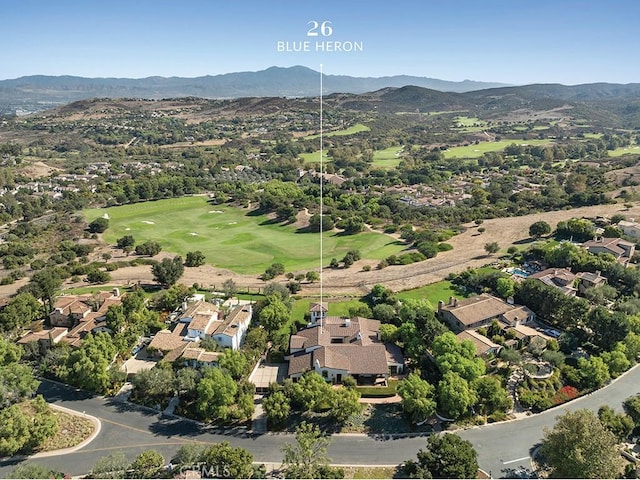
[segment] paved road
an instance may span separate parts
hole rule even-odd
[[[215,428],[205,427],[187,420],[164,417],[156,412],[128,404],[123,404],[101,397],[95,397],[68,387],[44,381],[39,389],[48,401],[98,417],[102,423],[100,435],[86,447],[74,453],[38,460],[43,464],[74,475],[86,474],[98,458],[115,451],[124,451],[131,460],[140,451],[151,448],[158,449],[168,460],[181,444],[193,442],[225,442],[251,450],[257,462],[279,462],[282,458],[281,448],[287,442],[293,442],[293,435],[281,434],[253,435],[242,430],[223,434],[216,432]],[[480,467],[498,477],[505,468],[529,464],[529,453],[542,438],[544,427],[551,427],[557,415],[580,408],[597,409],[605,403],[620,411],[624,399],[640,391],[640,368],[636,367],[604,389],[575,401],[568,405],[520,420],[458,431],[461,436],[471,441],[478,452]],[[418,449],[425,446],[425,437],[389,439],[360,435],[336,435],[333,439],[328,452],[334,464],[394,465],[414,456]],[[0,462],[0,478],[5,477],[16,465]]]

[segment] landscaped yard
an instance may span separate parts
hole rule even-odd
[[[281,262],[288,271],[317,268],[319,255],[319,235],[315,233],[300,233],[294,226],[272,223],[266,215],[257,215],[245,209],[222,205],[210,205],[204,195],[146,202],[102,209],[86,209],[83,213],[88,222],[106,214],[109,219],[109,227],[103,235],[104,240],[112,245],[123,235],[132,235],[138,244],[150,239],[159,242],[165,251],[185,256],[188,251],[200,250],[205,254],[207,262],[217,267],[229,269],[242,274],[259,274],[274,262]],[[363,258],[377,260],[399,253],[406,246],[389,236],[374,232],[365,232],[355,235],[344,235],[337,232],[325,232],[323,240],[324,259],[340,258],[351,249],[359,250]]]
[[[411,299],[424,299],[428,301],[433,309],[437,309],[438,301],[441,300],[446,303],[451,296],[460,297],[464,296],[464,293],[459,290],[452,282],[446,280],[431,284],[415,289],[403,291],[397,294],[398,298],[402,300]]]
[[[340,136],[352,135],[358,133],[371,130],[369,129],[371,128],[362,124],[357,124],[350,127],[342,130],[334,131],[327,131],[323,132],[323,137]],[[311,135],[304,138],[308,140],[320,137],[319,134],[315,135]]]

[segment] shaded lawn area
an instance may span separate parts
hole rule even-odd
[[[295,226],[275,223],[265,214],[227,205],[210,205],[204,195],[144,202],[102,209],[89,209],[82,212],[88,222],[106,214],[109,219],[109,226],[102,238],[110,244],[115,244],[117,239],[125,235],[132,235],[137,244],[150,240],[159,242],[164,251],[185,256],[187,252],[199,250],[204,253],[207,263],[242,274],[260,274],[272,263],[282,263],[288,271],[317,268],[321,240],[317,233],[301,233]],[[325,258],[341,258],[350,250],[355,249],[360,251],[363,258],[377,260],[400,253],[406,246],[389,235],[373,232],[364,232],[354,235],[347,235],[331,231],[323,233],[323,249]]]

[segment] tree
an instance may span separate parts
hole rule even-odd
[[[330,401],[330,414],[338,424],[344,424],[351,416],[362,412],[364,406],[359,402],[360,396],[359,390],[343,387],[335,390],[331,396]]]
[[[359,250],[349,250],[345,255],[342,260],[344,264],[345,268],[347,268],[357,261],[361,259],[361,254]]]
[[[53,299],[57,291],[62,286],[62,280],[58,272],[52,268],[46,268],[35,273],[31,278],[30,284],[32,288],[31,293],[42,300],[46,304],[47,311],[52,312],[54,303]]]
[[[579,359],[577,364],[578,374],[581,380],[581,386],[586,389],[596,389],[601,387],[608,381],[610,380],[610,375],[608,367],[602,358],[597,356],[593,356],[588,359],[582,358]]]
[[[300,378],[298,382],[290,384],[290,396],[294,403],[298,405],[303,410],[317,410],[325,406],[329,403],[334,392],[332,388],[321,375],[314,371],[308,371]]]
[[[165,286],[171,286],[177,282],[184,272],[184,267],[182,261],[182,257],[177,256],[172,259],[168,258],[164,258],[161,262],[157,262],[152,265],[151,270],[155,281]]]
[[[412,460],[405,462],[402,472],[410,478],[440,478],[445,479],[468,478],[477,478],[478,470],[477,453],[470,442],[455,434],[445,433],[441,435],[434,434],[428,437],[426,450],[419,450],[417,457],[417,462]]]
[[[105,392],[111,383],[111,378],[108,371],[109,366],[115,357],[117,350],[109,334],[103,332],[99,332],[94,335],[89,333],[84,339],[81,346],[70,353],[66,363],[66,378],[61,379],[78,387],[92,391],[101,393]]]
[[[496,293],[501,297],[505,299],[513,296],[515,292],[515,282],[511,278],[501,277],[496,280]]]
[[[23,292],[12,298],[0,313],[0,331],[6,332],[10,332],[18,328],[25,327],[35,320],[41,317],[42,313],[42,306],[34,296],[28,292]]]
[[[273,332],[277,330],[289,320],[290,314],[289,310],[283,301],[275,295],[266,297],[266,305],[261,310],[259,314],[259,320],[261,325],[269,332]]]
[[[169,397],[173,395],[175,390],[175,377],[173,370],[164,368],[141,369],[137,374],[132,376],[131,382],[134,388],[134,396],[148,405],[160,404]]]
[[[190,267],[197,267],[205,264],[206,258],[202,251],[197,251],[187,252],[185,260],[185,266]]]
[[[235,401],[235,397],[238,389],[238,385],[230,375],[217,368],[207,369],[197,387],[197,397],[196,406],[198,411],[202,416],[206,420],[220,419],[224,421],[230,419],[231,407]]]
[[[278,426],[282,425],[289,415],[290,411],[290,403],[289,399],[283,391],[277,391],[262,400],[262,405],[269,424],[273,426]]]
[[[127,247],[133,247],[135,244],[135,240],[133,236],[131,235],[125,235],[125,236],[118,238],[116,242],[117,247],[121,249],[125,249]]]
[[[640,393],[630,397],[626,399],[623,403],[623,407],[626,414],[632,418],[636,425],[640,425]]]
[[[103,233],[109,226],[109,218],[99,217],[94,220],[88,225],[88,229],[90,233]]]
[[[62,474],[59,472],[55,472],[47,467],[35,463],[27,462],[19,463],[16,468],[12,470],[6,478],[11,479],[38,479],[61,478]],[[98,476],[93,478],[99,478]]]
[[[633,420],[628,414],[617,414],[612,408],[607,405],[602,405],[598,411],[598,419],[602,422],[603,426],[613,433],[620,442],[624,441],[632,431],[635,425]]]
[[[12,456],[21,451],[26,445],[30,437],[30,433],[29,429],[31,421],[22,410],[19,405],[15,404],[0,410],[0,456]]]
[[[253,455],[245,449],[240,447],[233,447],[227,442],[221,442],[213,445],[205,449],[201,455],[201,459],[205,464],[208,472],[217,473],[210,478],[218,477],[229,478],[252,478],[254,471],[253,464]]]
[[[485,372],[486,368],[483,360],[477,357],[474,345],[468,340],[460,342],[457,337],[450,331],[442,334],[435,338],[432,345],[432,352],[435,358],[436,365],[442,374],[450,372],[454,372],[458,374],[467,381],[471,381],[482,376]]]
[[[173,311],[182,305],[182,304],[194,291],[194,289],[190,288],[185,285],[180,283],[176,283],[162,293],[157,302],[157,306],[169,312]]]
[[[285,273],[285,266],[281,263],[273,263],[268,267],[262,275],[262,279],[265,281],[270,280],[276,277]]]
[[[286,443],[283,448],[284,455],[283,464],[287,478],[295,478],[304,479],[323,478],[322,469],[328,467],[330,461],[326,454],[327,448],[330,443],[330,438],[320,432],[318,426],[310,424],[306,422],[302,422],[296,429],[296,444]]]
[[[91,471],[90,477],[96,479],[118,479],[125,478],[126,471],[129,465],[129,464],[123,451],[119,451],[98,459],[94,465]]]
[[[164,464],[164,457],[157,450],[145,450],[136,456],[135,460],[130,465],[128,473],[130,478],[154,478],[156,474],[160,471]]]
[[[161,252],[161,245],[157,242],[150,240],[136,246],[135,248],[135,252],[137,255],[141,255],[154,256]]]
[[[556,423],[552,429],[545,428],[541,449],[541,453],[552,469],[552,476],[559,478],[620,478],[621,470],[620,456],[616,447],[616,436],[605,428],[599,419],[591,410],[581,409],[574,412],[569,412],[556,418]]]
[[[415,373],[410,373],[407,378],[399,383],[397,389],[398,394],[402,397],[402,406],[404,411],[413,423],[417,423],[425,420],[436,412],[436,404],[434,397],[435,391],[434,387]]]
[[[456,419],[466,414],[469,410],[477,401],[477,397],[475,393],[469,386],[466,380],[452,370],[444,375],[442,380],[438,383],[438,403],[440,411],[449,418]]]
[[[222,286],[222,290],[227,298],[231,298],[232,297],[237,293],[238,289],[238,287],[236,283],[233,279],[228,279],[223,282]]]
[[[538,221],[530,225],[529,230],[529,235],[532,237],[537,239],[545,235],[551,234],[551,226],[547,222],[543,221]]]
[[[97,269],[93,269],[87,274],[86,278],[89,283],[98,284],[103,284],[111,280],[111,276],[109,272]]]
[[[219,367],[226,371],[228,373],[236,380],[238,380],[247,374],[250,367],[249,363],[244,353],[240,351],[231,349],[225,349],[219,360]]]
[[[508,392],[501,384],[499,379],[494,376],[484,376],[474,380],[472,385],[477,395],[477,406],[482,414],[488,415],[494,412],[506,412],[511,408],[512,402]]]
[[[316,282],[320,280],[320,275],[317,271],[313,270],[307,271],[305,277],[308,282],[312,283]]]
[[[485,244],[484,248],[488,255],[491,255],[497,253],[500,249],[499,244],[496,242],[490,242]]]

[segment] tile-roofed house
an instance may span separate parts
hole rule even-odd
[[[550,268],[531,274],[528,278],[533,278],[538,280],[545,284],[560,289],[566,296],[575,296],[577,291],[574,285],[577,275],[565,268]]]
[[[49,313],[50,326],[71,327],[78,321],[86,316],[92,311],[92,307],[84,301],[89,299],[85,296],[62,296],[57,299],[54,305],[53,311]]]
[[[214,332],[219,321],[220,312],[218,306],[204,301],[197,301],[183,306],[183,312],[179,317],[179,322],[188,323],[188,331],[187,336],[189,340],[196,341]]]
[[[454,331],[459,332],[470,329],[475,329],[491,323],[494,319],[508,326],[512,326],[521,323],[527,323],[534,320],[535,314],[527,307],[511,304],[491,295],[483,293],[477,296],[459,300],[452,296],[447,304],[441,301],[438,305],[438,318],[448,324]]]
[[[58,343],[67,335],[68,331],[67,327],[54,327],[49,329],[45,329],[35,332],[29,332],[16,342],[23,345],[33,342],[37,342],[45,348]]]
[[[600,271],[595,272],[581,272],[577,274],[578,280],[578,290],[582,295],[589,288],[602,286],[608,283],[607,277],[602,276]]]
[[[188,328],[188,325],[179,322],[172,331],[165,329],[156,333],[147,347],[147,351],[157,351],[159,356],[164,356],[168,353],[181,347],[187,348],[188,344],[185,340]]]
[[[238,350],[242,344],[246,333],[251,322],[253,313],[251,305],[238,305],[232,309],[230,313],[225,317],[223,321],[218,324],[211,335],[218,345],[236,350]]]
[[[219,358],[223,354],[220,352],[210,352],[202,348],[192,347],[190,346],[184,349],[178,359],[183,361],[187,365],[195,368],[205,366],[217,366]]]
[[[594,239],[583,243],[582,246],[587,249],[590,253],[598,254],[599,253],[607,253],[611,254],[620,262],[626,265],[633,256],[635,251],[635,244],[626,240],[618,238],[596,237]]]
[[[465,330],[456,335],[460,341],[468,340],[472,342],[476,350],[476,355],[478,356],[485,357],[492,353],[497,354],[501,349],[501,345],[497,344],[485,336],[473,330]]]
[[[88,333],[95,333],[101,331],[112,333],[103,323],[106,318],[106,313],[111,306],[120,305],[122,302],[123,296],[113,294],[109,292],[99,292],[104,295],[94,295],[92,298],[99,302],[97,311],[92,311],[81,319],[75,325],[61,341],[68,344],[73,347],[80,347],[82,340]]]
[[[393,345],[387,345],[379,340],[378,332],[380,325],[380,321],[359,317],[351,318],[324,317],[321,322],[311,324],[290,337],[288,376],[296,380],[307,371],[314,370],[329,381],[340,382],[348,374],[360,381],[369,383],[381,378],[386,379],[390,372],[399,374],[403,370],[404,358],[400,349]]]

